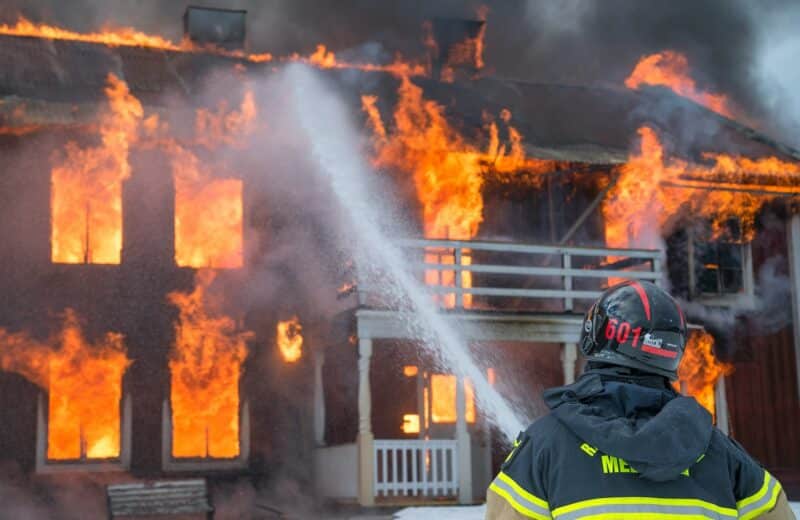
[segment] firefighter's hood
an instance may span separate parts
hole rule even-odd
[[[545,401],[555,417],[579,438],[604,453],[623,459],[645,478],[655,481],[673,480],[695,463],[708,448],[713,430],[711,415],[692,398],[680,396],[666,385],[666,379],[656,376],[634,376],[610,369],[588,371],[574,384],[547,390],[544,395]]]

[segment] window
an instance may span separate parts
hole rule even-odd
[[[51,388],[49,393],[40,394],[37,406],[37,436],[36,469],[39,473],[80,470],[124,470],[130,467],[131,401],[128,395],[120,401],[119,396],[113,393],[102,395],[91,393],[94,413],[86,413],[90,410],[85,405],[86,399],[76,399],[72,393]]]
[[[733,231],[725,230],[714,237],[708,229],[690,230],[687,239],[690,297],[707,304],[723,306],[735,304],[739,305],[751,303],[754,296],[754,282],[750,243],[740,241],[734,225]]]

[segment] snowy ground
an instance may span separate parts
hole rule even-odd
[[[404,509],[395,513],[395,520],[484,520],[485,506],[476,506],[474,507],[431,507],[409,508]],[[800,502],[793,502],[791,505],[796,515],[800,520]]]

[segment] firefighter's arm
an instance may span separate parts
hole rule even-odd
[[[500,471],[490,486],[487,492],[487,499],[486,520],[519,520],[524,519],[549,520],[551,516],[541,476],[544,469],[539,462],[540,456],[534,448],[530,438],[526,433],[522,433],[517,439],[511,452],[501,467]]]
[[[795,516],[788,502],[785,492],[781,491],[779,495],[775,506],[772,510],[757,517],[760,520],[795,520]]]
[[[733,474],[735,485],[734,492],[739,519],[744,520],[758,519],[779,520],[795,520],[794,516],[780,482],[751,457],[746,452],[737,442],[731,439],[727,439],[729,443],[730,464]]]

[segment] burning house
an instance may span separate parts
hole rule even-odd
[[[800,153],[740,123],[723,95],[697,90],[684,57],[669,51],[642,59],[623,86],[593,87],[540,84],[481,76],[484,22],[434,21],[427,29],[431,59],[383,64],[342,62],[322,45],[311,56],[251,54],[243,48],[243,12],[187,12],[187,38],[180,44],[136,32],[81,34],[24,22],[0,28],[0,260],[0,460],[31,480],[55,473],[100,474],[105,482],[201,475],[219,487],[237,478],[262,486],[287,477],[317,497],[371,504],[403,499],[479,501],[500,460],[504,439],[477,394],[486,382],[529,420],[542,412],[540,389],[574,380],[582,367],[576,344],[587,303],[614,280],[631,278],[661,282],[686,304],[694,330],[679,385],[716,415],[717,425],[745,445],[796,496],[800,492],[799,403],[800,221],[794,202],[800,191]],[[293,61],[313,68],[346,102],[365,130],[364,153],[392,189],[417,235],[400,240],[410,267],[430,290],[445,320],[463,332],[482,374],[479,382],[448,366],[405,325],[409,316],[383,295],[377,282],[359,275],[329,227],[336,210],[317,208],[326,188],[303,186],[303,205],[279,182],[308,184],[303,145],[282,128],[280,83],[262,85]]]

